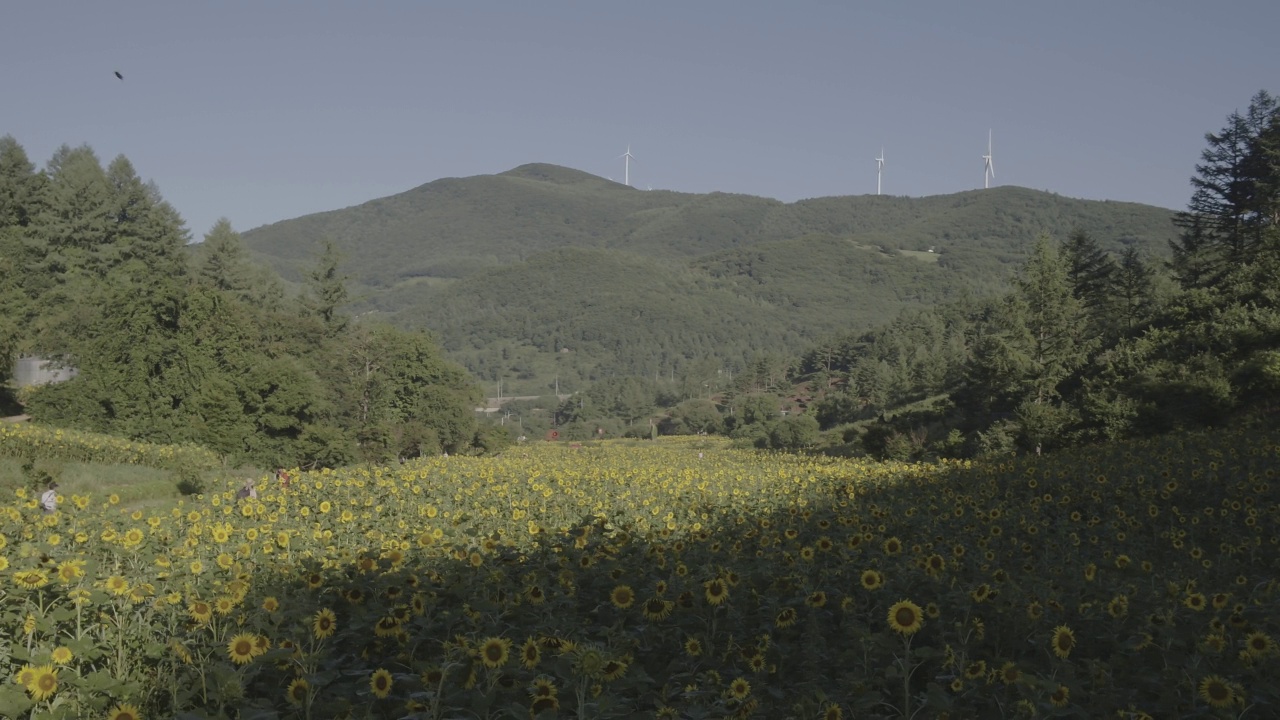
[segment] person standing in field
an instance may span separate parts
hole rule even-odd
[[[57,490],[59,486],[56,482],[51,481],[48,485],[46,490],[42,494],[40,498],[40,502],[46,514],[51,514],[56,512],[58,503]]]
[[[288,489],[290,485],[291,479],[289,473],[283,468],[277,468],[276,477],[283,489]]]

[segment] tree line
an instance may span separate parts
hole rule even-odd
[[[838,388],[816,403],[815,414],[824,427],[871,420],[862,441],[868,450],[883,456],[1036,452],[1059,446],[1227,422],[1245,413],[1272,413],[1280,386],[1280,143],[1280,101],[1264,91],[1255,95],[1245,113],[1232,113],[1224,130],[1206,135],[1207,146],[1196,166],[1190,203],[1175,219],[1180,232],[1165,263],[1129,247],[1116,254],[1103,251],[1094,235],[1077,230],[1058,242],[1041,236],[1009,292],[980,301],[967,301],[906,313],[881,329],[814,348],[801,360],[801,373],[838,375]],[[938,401],[921,409],[909,409],[927,397]]]
[[[242,240],[227,220],[220,220],[198,245],[191,245],[183,220],[153,184],[143,182],[124,155],[103,166],[91,148],[62,146],[39,172],[14,137],[0,137],[0,405],[11,412],[21,408],[40,422],[159,442],[197,442],[237,460],[268,466],[325,466],[430,453],[475,451],[503,442],[503,434],[477,424],[472,411],[481,395],[464,369],[444,359],[428,336],[378,324],[353,322],[341,309],[349,301],[340,256],[332,245],[320,245],[298,293],[288,293],[277,275],[251,262]],[[79,370],[69,382],[19,391],[10,378],[15,358],[32,353]]]

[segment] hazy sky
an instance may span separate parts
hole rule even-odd
[[[962,2],[521,2],[9,2],[3,3],[0,51],[0,135],[12,134],[40,167],[62,143],[92,145],[104,163],[123,152],[183,215],[198,239],[223,215],[239,230],[400,192],[437,178],[501,172],[526,162],[550,162],[621,180],[626,146],[634,153],[631,185],[696,192],[719,190],[784,199],[876,192],[876,155],[885,147],[884,192],[919,197],[981,187],[988,128],[993,128],[995,181],[1072,195],[1184,207],[1204,136],[1261,88],[1280,93],[1280,2],[1157,0]]]

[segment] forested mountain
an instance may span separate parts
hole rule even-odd
[[[451,356],[485,379],[505,378],[517,394],[545,392],[554,375],[576,384],[615,375],[685,374],[696,360],[710,357],[739,370],[758,354],[793,353],[831,333],[868,329],[902,310],[1004,289],[1037,234],[1085,230],[1111,250],[1131,248],[1150,256],[1164,255],[1175,234],[1172,211],[1137,204],[1075,200],[1024,188],[1004,187],[926,198],[867,196],[822,198],[790,203],[743,195],[642,191],[568,168],[535,163],[497,175],[435,181],[401,194],[345,209],[285,221],[245,232],[246,244],[287,278],[297,278],[321,240],[332,242],[344,255],[343,269],[352,279],[352,311],[386,313],[398,326],[431,329]],[[572,359],[557,355],[567,347]]]

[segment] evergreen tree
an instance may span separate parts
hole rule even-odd
[[[307,288],[304,306],[307,311],[322,321],[327,336],[332,337],[338,335],[346,328],[347,318],[339,312],[339,308],[346,302],[348,295],[346,283],[349,278],[340,271],[342,257],[336,246],[330,241],[324,241],[322,252],[315,265],[307,274]]]
[[[1113,283],[1115,298],[1115,311],[1123,330],[1127,335],[1132,333],[1149,319],[1154,308],[1154,286],[1153,281],[1154,271],[1141,257],[1136,249],[1130,247],[1123,250]]]
[[[1067,263],[1067,275],[1073,296],[1079,301],[1089,315],[1091,327],[1099,335],[1108,327],[1111,314],[1113,284],[1117,270],[1115,262],[1088,233],[1078,229],[1071,232],[1062,246],[1062,253]]]
[[[111,241],[114,220],[112,210],[112,187],[96,155],[87,145],[73,149],[65,145],[56,150],[46,169],[49,180],[44,186],[37,212],[36,238],[41,252],[41,263],[38,271],[52,283],[65,282],[68,276],[80,272],[100,277],[103,270],[97,262],[101,246]]]
[[[133,261],[158,275],[173,279],[176,285],[181,284],[187,272],[184,248],[189,239],[189,233],[177,211],[164,199],[155,184],[142,182],[128,159],[121,155],[111,162],[105,174],[112,188],[111,214],[114,226],[108,235],[108,242],[101,245],[104,255],[109,253],[114,261],[107,265]]]
[[[22,247],[22,241],[18,227],[0,227],[0,411],[14,403],[12,389],[8,386],[22,341],[22,332],[30,307],[28,300],[19,283],[19,278],[23,276],[18,260]]]
[[[251,263],[247,249],[240,234],[234,230],[227,218],[220,218],[206,235],[195,256],[195,271],[197,279],[242,302],[261,308],[277,307],[283,298],[283,289],[275,275],[264,267],[256,267]]]
[[[1027,320],[1029,311],[1023,298],[1018,293],[1011,293],[991,302],[977,313],[971,354],[962,369],[960,386],[952,393],[957,406],[965,409],[977,425],[985,425],[994,417],[1007,415],[1021,403],[1027,392],[1029,377],[1033,371],[1030,350],[1033,343]]]
[[[1073,294],[1068,275],[1068,267],[1046,236],[1040,236],[1015,285],[1027,307],[1026,324],[1031,340],[1028,356],[1031,366],[1029,399],[1038,404],[1051,402],[1059,397],[1059,384],[1084,363],[1096,342],[1087,339],[1085,311]]]
[[[1227,272],[1252,261],[1264,246],[1270,228],[1274,227],[1280,202],[1280,164],[1276,163],[1275,138],[1280,126],[1280,101],[1262,90],[1252,100],[1246,113],[1234,112],[1228,116],[1228,124],[1218,133],[1206,133],[1207,146],[1191,180],[1194,191],[1187,210],[1177,216],[1177,222],[1183,230],[1181,238],[1172,245],[1174,271],[1184,287],[1208,287],[1219,283]]]
[[[41,191],[43,176],[37,174],[25,151],[12,136],[6,135],[0,138],[0,228],[9,227],[27,227],[36,211],[35,203]]]

